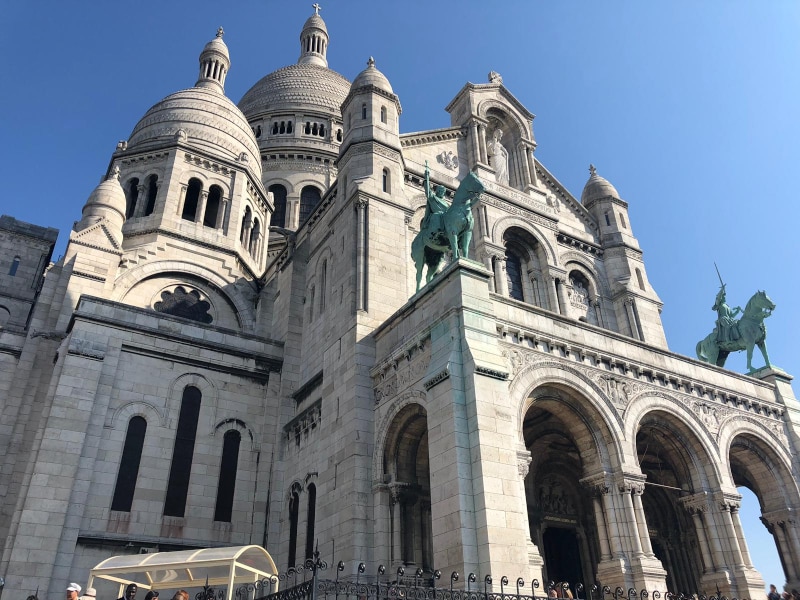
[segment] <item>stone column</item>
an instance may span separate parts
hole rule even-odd
[[[703,515],[707,508],[707,504],[705,500],[705,494],[696,494],[679,499],[680,501],[692,517],[701,551],[704,569],[704,574],[716,571],[716,564],[710,550],[708,538],[704,524]]]
[[[601,307],[601,301],[599,296],[596,296],[590,300],[590,305],[595,312],[596,317],[598,325],[607,329]]]
[[[478,125],[478,139],[480,154],[480,163],[484,165],[489,165],[487,150],[486,145],[486,126],[480,122]]]
[[[225,217],[230,199],[222,197],[218,211],[216,223],[214,227],[222,233],[225,221]]]
[[[490,252],[483,252],[483,262],[486,269],[491,272],[493,271],[493,266],[492,262],[493,256]],[[489,288],[490,292],[496,293],[497,288],[495,287],[494,277],[489,279]]]
[[[731,512],[732,519],[737,538],[744,562],[745,566],[748,568],[754,568],[742,527],[739,515],[739,510],[740,506],[736,506]]]
[[[629,327],[631,337],[638,340],[641,338],[634,311],[634,302],[633,298],[626,298],[624,301],[625,310]]]
[[[496,293],[507,297],[509,292],[506,278],[505,265],[505,257],[495,253],[494,258],[494,271],[495,287]]]
[[[145,211],[147,202],[145,192],[145,184],[141,184],[137,186],[137,196],[135,202],[136,203],[133,214],[133,217],[139,217],[143,216]]]
[[[618,488],[623,500],[624,520],[629,532],[629,538],[633,552],[634,557],[641,558],[644,553],[642,544],[641,535],[636,513],[633,503],[632,496],[634,484],[627,480],[623,480],[619,485]]]
[[[608,493],[608,487],[605,482],[605,476],[603,475],[599,478],[589,478],[583,479],[579,482],[591,493],[596,526],[597,528],[600,545],[600,558],[601,562],[611,560],[612,554],[607,525],[602,503],[603,496]]]
[[[188,189],[187,185],[181,185],[177,206],[177,214],[179,218],[182,213],[185,201],[186,194]],[[140,195],[141,198],[141,192]]]
[[[368,202],[366,198],[357,198],[355,202],[357,214],[356,249],[356,310],[367,310],[366,273],[366,214],[368,207]]]
[[[642,495],[644,491],[644,481],[639,485],[633,486],[632,491],[632,497],[639,537],[644,554],[651,558],[655,557],[650,539],[642,502]]]
[[[482,163],[481,158],[479,136],[479,125],[477,121],[473,119],[470,124],[471,142],[471,148],[473,155],[475,163]]]
[[[402,563],[403,559],[402,554],[401,531],[402,523],[401,514],[402,512],[400,498],[400,488],[394,485],[391,489],[391,504],[390,508],[391,518],[391,528],[390,532],[391,542],[391,558],[394,565],[398,565]]]
[[[521,140],[518,145],[518,152],[522,169],[522,174],[521,178],[523,179],[521,187],[524,189],[528,186],[532,184],[532,180],[530,166],[528,159],[528,155],[529,153],[527,143],[523,140]]]
[[[562,279],[557,279],[555,282],[556,289],[558,302],[558,311],[560,314],[569,315],[568,304],[565,292],[565,286]]]
[[[208,194],[210,193],[206,190],[201,191],[195,216],[195,223],[202,225],[204,219],[204,215],[207,204]]]
[[[724,528],[723,533],[726,539],[730,552],[732,565],[741,570],[745,568],[744,558],[740,546],[738,534],[735,528],[732,516],[732,510],[738,509],[739,502],[724,494],[723,497],[718,499]]]

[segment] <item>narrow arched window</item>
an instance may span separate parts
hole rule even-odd
[[[338,142],[341,142],[343,137],[341,129],[338,129],[336,134],[336,138]]]
[[[636,268],[635,271],[639,288],[642,290],[645,290],[645,286],[642,274],[639,268]]]
[[[262,126],[260,125],[258,125],[254,133],[255,133],[255,136],[257,139],[261,137],[262,133]]]
[[[387,123],[387,110],[385,106],[381,106],[380,113],[380,119],[383,124]]]
[[[310,122],[306,122],[305,125],[304,132],[307,136],[308,135],[311,133],[311,126]]]
[[[388,169],[384,167],[382,174],[382,188],[383,192],[390,193],[391,191],[391,186],[390,173]]]
[[[604,214],[606,225],[609,226],[611,225],[609,216],[608,212],[605,212]]]
[[[216,228],[218,227],[218,220],[221,225],[220,210],[222,202],[222,188],[216,185],[212,185],[209,190],[209,194],[206,203],[206,207],[203,221],[203,225],[207,227]]]
[[[193,386],[187,386],[183,392],[167,487],[164,509],[164,516],[183,517],[185,513],[192,462],[202,395],[199,389]]]
[[[318,133],[318,124],[316,123],[314,123],[312,127],[312,135],[317,135]]]
[[[138,188],[139,184],[139,178],[132,178],[125,187],[126,199],[126,219],[132,218],[134,215],[139,192]]]
[[[225,433],[218,482],[217,496],[215,510],[214,521],[231,522],[238,461],[241,436],[237,430],[230,430]]]
[[[20,257],[19,256],[15,256],[12,262],[9,272],[9,276],[15,276],[21,261]]]
[[[307,488],[308,497],[307,510],[306,543],[305,558],[307,559],[311,558],[314,550],[315,521],[316,487],[312,482]]]
[[[147,426],[146,420],[140,416],[135,416],[129,421],[126,436],[123,447],[116,483],[112,500],[111,509],[115,511],[130,512],[141,460]]]
[[[321,137],[325,137],[325,126],[324,124],[320,124],[319,129],[319,136]]]
[[[240,231],[240,242],[243,246],[249,243],[250,235],[250,228],[252,225],[252,212],[249,206],[246,206],[244,214],[242,220]]]
[[[286,128],[285,121],[281,121],[279,130],[280,134],[282,134],[286,133]]]
[[[624,216],[622,212],[619,212],[620,223],[622,227],[626,229],[627,227],[626,222]]]
[[[295,566],[296,556],[298,526],[299,508],[299,494],[295,491],[293,491],[289,503],[290,536],[289,537],[288,567]]]
[[[277,184],[269,186],[268,191],[273,194],[274,206],[274,211],[272,216],[271,223],[276,226],[285,227],[286,215],[287,189],[283,185]]]
[[[193,221],[196,219],[196,215],[200,194],[202,190],[202,182],[196,178],[191,178],[189,181],[184,202],[182,213],[182,219]]]
[[[156,197],[158,189],[158,179],[157,175],[151,175],[147,180],[147,198],[144,216],[150,215],[154,212]]]
[[[301,194],[300,209],[299,222],[302,224],[313,211],[321,199],[321,193],[315,186],[307,186],[302,189]]]
[[[320,313],[324,311],[326,306],[327,284],[327,272],[328,264],[327,259],[323,261],[320,276]]]
[[[261,228],[259,220],[256,217],[253,221],[253,225],[250,236],[249,247],[249,252],[253,258],[257,258],[258,248],[261,232],[260,230]]]
[[[524,301],[522,273],[522,262],[520,256],[506,249],[505,257],[506,263],[506,274],[509,297],[520,301]]]
[[[312,285],[310,289],[309,298],[309,322],[313,322],[314,318],[314,314],[315,292],[315,286]]]
[[[362,107],[361,116],[362,119],[366,119],[367,117],[367,107],[366,103],[362,103]]]
[[[293,131],[293,123],[292,121],[288,121],[287,124],[287,134],[291,134]]]
[[[273,125],[272,133],[273,135],[277,135],[278,134],[279,126],[277,122],[276,121]]]

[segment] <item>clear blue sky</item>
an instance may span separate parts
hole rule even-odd
[[[592,162],[630,204],[631,225],[643,249],[649,279],[664,302],[663,319],[671,350],[693,357],[695,343],[711,331],[715,316],[711,309],[718,286],[713,260],[718,264],[728,286],[728,303],[742,306],[757,289],[765,289],[778,307],[767,323],[772,363],[800,376],[800,358],[794,339],[800,329],[797,181],[800,162],[800,3],[787,1],[537,2],[335,0],[321,3],[330,34],[329,66],[352,80],[372,54],[402,102],[401,132],[450,126],[444,108],[466,82],[484,82],[490,69],[500,72],[508,89],[533,113],[538,158],[578,198]],[[80,218],[81,206],[104,173],[117,141],[126,139],[144,111],[167,94],[195,84],[199,51],[222,24],[233,61],[225,92],[236,102],[261,76],[297,60],[301,25],[311,13],[310,1],[142,1],[136,2],[6,2],[3,6],[0,83],[0,178],[4,183],[0,212],[62,230],[56,255],[63,251],[71,223]],[[750,535],[753,554],[768,583],[784,581],[777,560]],[[744,354],[729,358],[728,368],[744,371]],[[754,531],[766,532],[752,512],[744,520]]]

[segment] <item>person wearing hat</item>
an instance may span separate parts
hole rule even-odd
[[[74,582],[70,583],[66,589],[66,600],[78,600],[79,595],[82,589],[80,585]]]
[[[85,590],[85,592],[81,598],[81,600],[96,600],[96,592],[95,588],[89,587]]]
[[[125,589],[125,593],[123,597],[122,597],[117,600],[135,600],[135,598],[138,588],[137,584],[131,582]]]

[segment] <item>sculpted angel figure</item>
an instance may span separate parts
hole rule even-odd
[[[509,156],[508,152],[501,142],[503,131],[499,128],[494,131],[492,140],[487,143],[487,147],[488,153],[491,159],[491,164],[494,168],[497,182],[505,185],[509,185],[509,179],[508,160]]]

